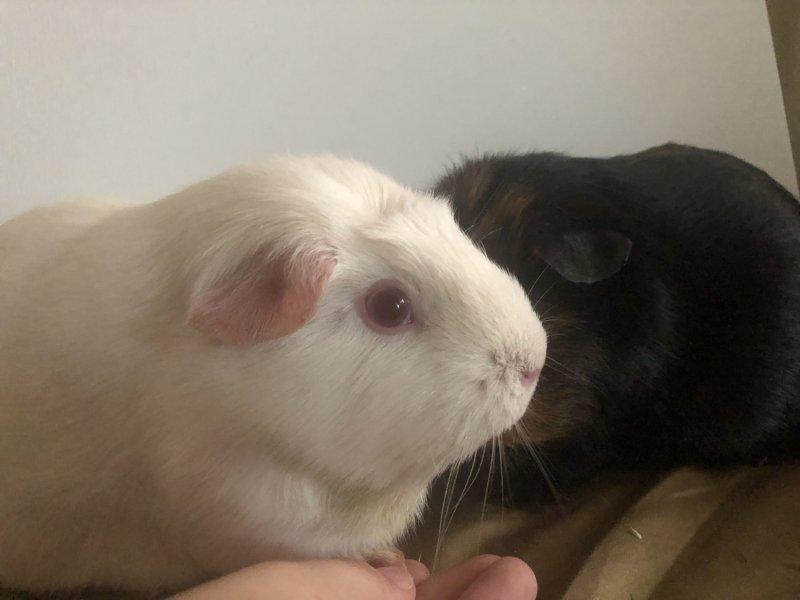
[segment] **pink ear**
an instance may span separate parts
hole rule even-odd
[[[335,257],[328,253],[312,253],[300,254],[290,260],[284,257],[266,259],[264,253],[260,253],[242,264],[218,286],[204,292],[191,304],[189,315],[190,323],[222,343],[233,345],[249,345],[289,335],[299,329],[315,314],[324,288],[336,263]]]

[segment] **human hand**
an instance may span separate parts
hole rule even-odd
[[[537,581],[531,568],[521,560],[513,557],[500,557],[492,555],[482,555],[463,562],[445,571],[424,579],[415,579],[417,592],[415,600],[535,600],[537,593]],[[421,567],[427,574],[427,569],[420,563],[415,563]],[[416,567],[409,566],[409,570]]]
[[[525,563],[516,558],[482,555],[471,559],[434,576],[419,561],[405,560],[393,565],[375,568],[366,563],[349,560],[327,560],[296,562],[269,562],[256,565],[174,596],[169,600],[217,600],[231,598],[238,600],[500,600],[535,600],[537,589],[535,575]]]

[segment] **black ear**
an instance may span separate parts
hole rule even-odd
[[[632,242],[626,235],[610,230],[580,230],[566,233],[541,240],[538,249],[538,254],[545,262],[566,279],[575,283],[594,283],[610,277],[622,269],[626,263],[631,252]]]

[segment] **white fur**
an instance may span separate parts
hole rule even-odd
[[[531,392],[519,383],[519,369],[543,366],[545,334],[518,282],[490,262],[457,228],[446,202],[410,191],[360,163],[327,157],[277,158],[263,165],[233,170],[157,202],[142,206],[80,202],[36,209],[0,226],[0,583],[29,589],[94,585],[165,589],[184,586],[256,561],[275,558],[363,555],[394,542],[419,515],[429,482],[448,465],[465,458],[524,414]],[[265,244],[277,252],[331,251],[338,261],[314,318],[290,336],[250,346],[225,346],[188,324],[188,310],[195,299]],[[422,323],[399,335],[381,336],[363,325],[353,301],[376,280],[395,278],[419,295]]]

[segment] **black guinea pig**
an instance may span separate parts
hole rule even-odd
[[[549,337],[548,359],[528,412],[512,442],[519,442],[511,455],[511,489],[515,500],[541,498],[542,469],[549,470],[561,490],[588,479],[602,467],[664,468],[690,464],[714,466],[797,455],[800,432],[800,205],[788,191],[758,168],[725,153],[669,143],[634,154],[602,158],[581,158],[552,153],[492,155],[466,160],[449,171],[436,185],[435,192],[451,198],[459,223],[493,260],[518,276],[542,320]]]

